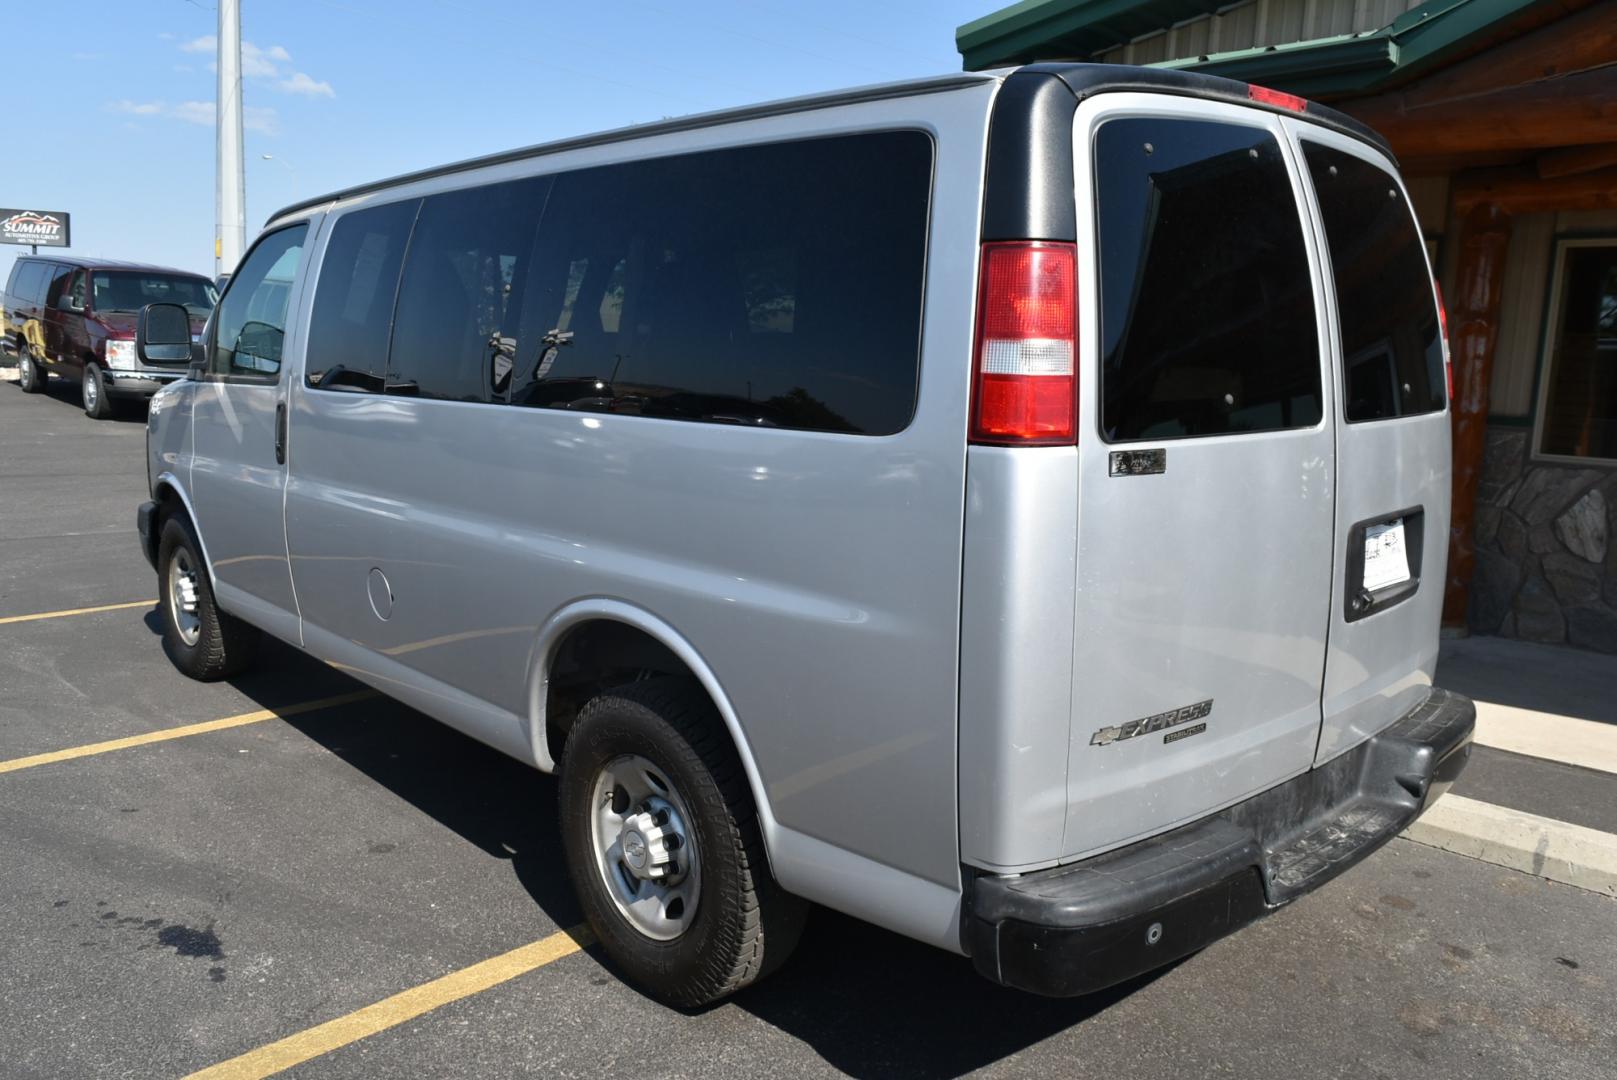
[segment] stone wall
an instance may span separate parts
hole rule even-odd
[[[1490,427],[1475,511],[1477,562],[1467,610],[1472,631],[1547,643],[1566,643],[1617,654],[1617,467],[1589,468],[1529,460],[1530,431],[1524,428]]]

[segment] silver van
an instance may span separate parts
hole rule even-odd
[[[166,651],[193,678],[225,678],[247,664],[262,630],[558,779],[567,865],[592,928],[621,970],[667,1002],[698,1005],[745,987],[786,957],[812,901],[966,956],[989,979],[1049,995],[1083,994],[1182,957],[1322,884],[1399,832],[1452,782],[1469,756],[1473,706],[1432,684],[1449,522],[1450,423],[1440,303],[1408,197],[1384,142],[1346,117],[1281,93],[1195,74],[1097,65],[1039,65],[823,95],[564,141],[348,189],[277,213],[237,268],[204,336],[205,360],[154,399],[148,428],[151,499],[137,515],[145,551],[158,573]],[[177,314],[153,304],[141,319],[141,355],[185,345]]]

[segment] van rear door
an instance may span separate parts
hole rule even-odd
[[[1330,602],[1336,464],[1320,259],[1300,206],[1301,182],[1280,117],[1254,109],[1191,98],[1119,93],[1099,95],[1079,107],[1074,135],[1080,259],[1080,397],[1078,553],[1065,857],[1081,857],[1194,819],[1306,771],[1315,759]]]
[[[1337,499],[1332,605],[1323,697],[1323,727],[1316,761],[1326,762],[1380,731],[1417,704],[1431,682],[1437,653],[1449,523],[1451,455],[1444,347],[1432,275],[1415,214],[1391,163],[1368,144],[1289,118],[1284,123],[1298,148],[1328,273],[1334,281],[1331,344],[1338,354]]]

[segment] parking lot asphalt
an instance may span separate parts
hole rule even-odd
[[[145,488],[140,419],[90,422],[66,386],[34,398],[0,383],[0,912],[0,1076],[166,1077],[227,1063],[215,1076],[268,1076],[274,1043],[299,1061],[283,1076],[718,1076],[1254,1076],[1612,1077],[1617,1070],[1617,904],[1604,897],[1398,839],[1321,891],[1164,972],[1092,998],[1052,1002],[989,985],[963,960],[821,910],[787,968],[732,1001],[694,1014],[663,1009],[620,981],[599,955],[555,936],[580,922],[555,836],[555,782],[377,695],[297,712],[286,708],[358,693],[357,684],[286,645],[268,643],[257,669],[230,684],[198,685],[175,672],[161,652],[155,615],[142,605],[7,624],[6,617],[139,602],[155,596],[154,576],[137,550],[132,516]],[[156,733],[159,741],[27,764],[44,754]],[[536,942],[561,943],[509,962],[506,980],[473,966]],[[247,717],[237,726],[167,737],[202,722]]]

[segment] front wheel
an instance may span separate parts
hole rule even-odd
[[[260,640],[260,631],[218,609],[200,548],[188,520],[177,514],[166,518],[161,528],[158,557],[159,593],[165,651],[182,673],[201,681],[214,681],[239,673],[252,661]]]
[[[588,920],[609,956],[639,985],[669,1004],[693,1008],[728,996],[773,970],[797,944],[807,904],[781,890],[770,874],[757,815],[740,762],[719,717],[702,689],[688,679],[661,677],[620,687],[597,696],[583,708],[567,740],[561,784],[561,821],[569,871]]]
[[[81,381],[82,402],[85,413],[92,418],[99,420],[109,418],[113,412],[100,366],[86,363]]]

